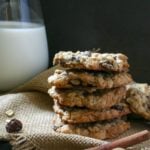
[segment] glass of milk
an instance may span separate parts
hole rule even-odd
[[[42,14],[41,16],[40,1],[38,0],[1,0],[0,3],[0,91],[7,91],[15,88],[21,85],[31,79],[38,74],[48,68],[49,61],[48,60],[48,50],[46,34],[45,27],[43,21]]]

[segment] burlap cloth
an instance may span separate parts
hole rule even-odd
[[[50,76],[55,68],[52,68],[40,74],[32,80],[18,88],[14,90],[11,93],[0,96],[0,140],[9,140],[14,149],[19,150],[28,150],[32,149],[47,150],[78,150],[105,143],[104,141],[94,139],[86,137],[75,135],[59,134],[54,132],[52,128],[53,124],[53,119],[54,115],[52,107],[53,103],[52,99],[51,99],[47,93],[49,87],[47,81],[48,76]],[[23,129],[20,133],[16,134],[10,134],[6,132],[5,127],[7,118],[9,119],[5,113],[8,109],[12,109],[16,114],[12,117],[18,119],[22,121],[23,125]],[[122,135],[123,136],[129,135],[138,131],[145,129],[149,129],[149,125],[144,122],[137,121],[133,121],[131,129],[127,132]],[[150,140],[138,145],[133,149],[141,149],[145,150],[150,149]]]

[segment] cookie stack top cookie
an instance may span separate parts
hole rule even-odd
[[[67,52],[62,51],[58,53],[57,53],[54,58],[53,63],[54,65],[58,65],[58,64],[62,66],[63,67],[71,68],[76,69],[96,70],[99,71],[108,71],[119,72],[128,71],[129,67],[128,61],[128,57],[126,55],[119,53],[116,54],[112,53],[102,53],[104,54],[94,52],[86,51],[82,52],[78,51],[74,53],[74,52],[69,51]]]

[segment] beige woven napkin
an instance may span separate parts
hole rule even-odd
[[[53,126],[53,119],[54,115],[52,107],[53,103],[52,99],[51,99],[47,93],[49,87],[47,81],[48,76],[52,74],[55,69],[56,68],[52,68],[40,74],[32,80],[18,88],[14,90],[11,93],[0,96],[0,140],[9,140],[12,145],[14,150],[28,150],[32,149],[47,150],[51,149],[54,150],[78,150],[98,145],[105,143],[104,141],[94,139],[86,137],[76,135],[60,134],[54,132],[52,128]],[[8,109],[12,109],[16,114],[12,117],[18,119],[22,121],[23,125],[23,129],[20,133],[14,134],[10,134],[6,132],[5,127],[7,118],[9,119],[5,113]],[[142,122],[136,122],[134,121],[130,130],[121,136],[125,136],[144,129],[149,129],[149,126]],[[150,140],[141,144],[137,145],[134,149],[149,148],[150,150]]]

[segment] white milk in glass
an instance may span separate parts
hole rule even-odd
[[[41,25],[32,23],[10,22],[4,22],[0,21],[0,91],[4,91],[12,89],[22,84],[36,75],[44,70],[48,67],[48,50],[45,29],[44,25]]]

